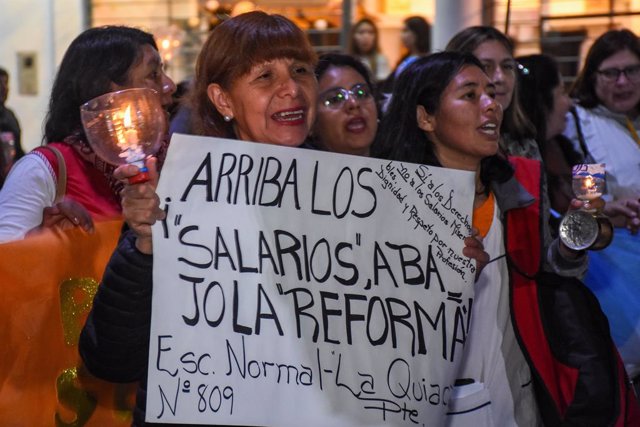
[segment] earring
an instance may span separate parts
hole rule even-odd
[[[232,119],[233,118],[227,115],[224,115],[223,118],[225,122],[230,122]]]

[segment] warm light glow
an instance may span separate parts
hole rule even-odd
[[[200,24],[200,18],[196,16],[193,16],[188,19],[187,23],[190,28],[195,28],[199,26]]]
[[[597,178],[591,175],[587,175],[580,178],[579,188],[577,189],[576,194],[577,197],[582,200],[592,200],[597,198],[602,195],[602,189],[600,184]]]
[[[584,188],[589,190],[593,190],[595,185],[594,179],[590,176],[588,176],[584,179],[583,184]]]
[[[132,127],[131,112],[131,107],[129,104],[126,109],[123,116],[123,123],[125,128],[128,129]]]
[[[154,32],[160,55],[164,62],[167,63],[177,56],[182,44],[182,40],[185,34],[185,32],[174,24],[166,27],[157,28]]]
[[[220,7],[219,1],[213,0],[209,0],[205,2],[205,9],[212,12],[216,10]]]
[[[139,150],[138,146],[139,140],[137,131],[133,125],[133,122],[131,116],[131,105],[128,105],[123,115],[124,138],[119,138],[119,144],[122,148],[126,150],[122,155],[128,157],[132,156],[132,149],[134,154],[133,155],[137,156]]]
[[[257,6],[251,1],[244,1],[244,0],[235,4],[232,10],[231,15],[232,16],[237,16],[241,14],[253,11],[257,9]]]
[[[549,8],[550,8],[548,13],[552,16],[561,15],[574,15],[583,14],[587,12],[587,5],[585,0],[564,0],[562,1],[556,1],[547,3]]]

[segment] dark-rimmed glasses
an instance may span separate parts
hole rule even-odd
[[[350,90],[343,88],[337,88],[326,91],[325,93],[321,95],[321,102],[323,106],[329,109],[336,110],[342,108],[346,101],[352,98],[358,102],[363,102],[372,99],[372,92],[368,85],[360,83],[353,86]]]
[[[636,64],[622,68],[608,68],[600,70],[597,70],[598,75],[605,81],[610,82],[617,82],[621,74],[624,74],[627,79],[632,82],[636,82],[640,81],[640,64]]]

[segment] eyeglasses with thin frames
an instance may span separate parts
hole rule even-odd
[[[322,106],[332,110],[337,110],[343,107],[346,101],[352,98],[359,103],[365,102],[373,99],[371,90],[367,84],[360,83],[353,86],[350,90],[343,88],[338,88],[332,89],[324,93],[321,97]]]
[[[618,81],[621,74],[624,74],[627,79],[632,82],[636,82],[640,81],[640,64],[636,64],[622,68],[608,68],[596,71],[598,74],[604,81],[612,83]]]

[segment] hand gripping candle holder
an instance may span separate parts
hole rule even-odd
[[[91,100],[81,106],[81,118],[87,139],[96,154],[106,162],[116,166],[123,164],[134,164],[140,169],[140,173],[128,179],[130,184],[148,181],[149,177],[145,162],[147,156],[155,154],[160,147],[163,138],[166,132],[166,113],[161,104],[158,94],[154,90],[143,88],[133,88],[107,93]]]
[[[570,211],[563,217],[559,227],[559,235],[562,242],[568,247],[575,250],[598,250],[606,248],[611,242],[613,235],[613,227],[608,217],[592,207],[590,201],[602,196],[605,186],[605,164],[581,164],[573,167],[572,174],[572,187],[576,198],[584,202],[581,209]]]

